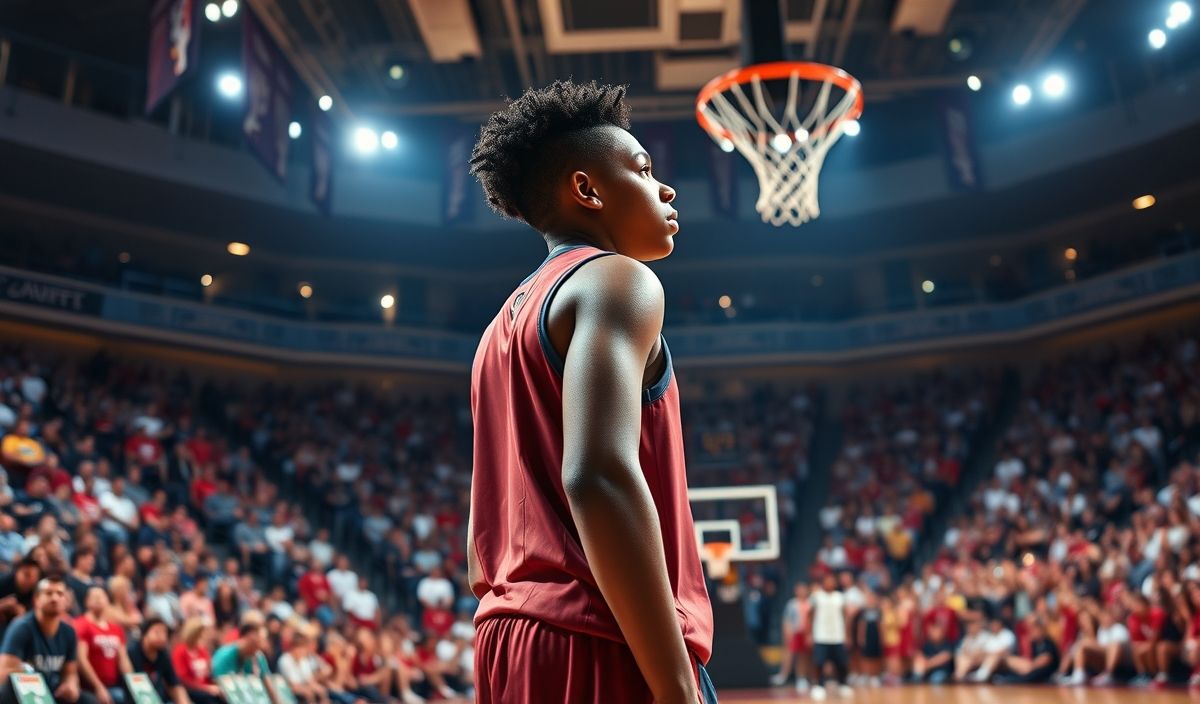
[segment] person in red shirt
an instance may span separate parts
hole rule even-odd
[[[93,693],[100,704],[110,704],[114,701],[124,701],[125,697],[121,679],[122,675],[132,673],[133,669],[126,648],[126,635],[122,627],[106,619],[111,603],[105,588],[94,586],[87,591],[86,613],[75,620],[74,627],[77,635],[79,668],[82,686]]]
[[[190,619],[184,623],[180,631],[180,640],[172,652],[171,660],[178,678],[193,699],[208,701],[212,698],[221,696],[220,688],[214,683],[212,676],[211,654],[203,643],[206,627],[201,619]]]
[[[165,455],[161,443],[147,432],[147,427],[143,424],[138,426],[137,432],[125,442],[125,461],[128,466],[137,466],[148,470],[161,471],[165,466]]]
[[[1156,650],[1166,618],[1166,612],[1158,606],[1151,606],[1149,601],[1141,592],[1127,592],[1126,600],[1130,613],[1127,620],[1127,626],[1132,644],[1133,661],[1138,675],[1133,683],[1141,685],[1148,684],[1151,680],[1152,675],[1157,669],[1155,661]]]
[[[334,613],[331,606],[333,594],[322,564],[320,560],[313,558],[308,571],[299,578],[297,587],[300,597],[306,605],[310,613],[314,615],[323,625],[328,626],[333,622]]]
[[[1186,586],[1185,592],[1180,598],[1185,601],[1186,610],[1190,615],[1190,620],[1187,632],[1185,636],[1182,656],[1184,661],[1193,670],[1188,685],[1194,687],[1200,687],[1200,583],[1193,581],[1189,581]]]
[[[357,693],[371,701],[385,701],[385,695],[391,691],[394,672],[379,651],[378,641],[374,633],[367,629],[358,629],[356,637],[357,646],[351,664],[351,673],[358,685]]]
[[[196,431],[196,434],[184,444],[187,451],[194,465],[198,467],[204,467],[217,460],[215,447],[208,439],[207,429],[203,426],[199,426]]]
[[[516,286],[481,338],[472,368],[474,459],[468,527],[469,586],[481,602],[476,615],[476,693],[479,703],[556,701],[691,704],[716,697],[703,665],[711,657],[713,620],[688,498],[678,386],[662,331],[664,293],[656,275],[642,263],[669,256],[679,227],[673,206],[675,191],[655,178],[649,153],[630,133],[625,88],[560,81],[514,100],[487,121],[470,162],[493,208],[540,231],[549,253],[542,265]]]

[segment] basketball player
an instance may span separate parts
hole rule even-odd
[[[649,154],[630,133],[623,87],[557,82],[542,90],[531,90],[488,119],[470,160],[490,204],[502,215],[524,221],[543,236],[550,255],[510,295],[482,337],[473,366],[474,461],[468,547],[469,579],[478,598],[475,679],[480,704],[598,703],[692,704],[716,700],[703,666],[711,654],[712,613],[694,535],[687,490],[677,388],[668,349],[661,335],[664,297],[660,282],[643,263],[670,255],[678,229],[672,189],[655,178]]]

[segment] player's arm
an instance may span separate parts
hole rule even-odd
[[[698,694],[689,656],[682,637],[669,582],[659,518],[639,461],[642,411],[642,382],[647,361],[660,334],[663,316],[663,291],[655,276],[640,263],[621,257],[606,257],[586,265],[565,284],[561,295],[574,305],[574,329],[565,358],[563,386],[564,455],[562,473],[563,485],[589,566],[658,704],[697,703]]]
[[[467,574],[469,587],[476,598],[482,598],[489,588],[484,579],[475,548],[473,528],[473,516],[469,512],[467,528]],[[472,483],[472,493],[474,488]]]

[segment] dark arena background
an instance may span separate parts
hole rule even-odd
[[[1184,0],[0,0],[0,628],[0,694],[25,702],[74,701],[21,647],[43,575],[66,574],[62,605],[79,643],[78,686],[100,702],[473,702],[474,610],[466,559],[472,462],[471,365],[480,336],[511,290],[547,256],[536,232],[491,213],[467,163],[481,124],[511,96],[564,79],[627,84],[635,135],[653,156],[655,177],[676,187],[681,226],[671,258],[650,264],[666,291],[665,327],[680,388],[692,506],[717,626],[710,672],[722,701],[960,702],[1183,702],[1200,679],[1200,23]],[[848,654],[848,674],[813,666],[831,624]],[[776,77],[747,67],[789,60]]]

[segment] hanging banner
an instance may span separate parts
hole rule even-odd
[[[311,127],[312,161],[312,175],[310,189],[310,198],[320,212],[328,216],[331,211],[333,179],[332,125],[328,115],[314,107],[310,121]]]
[[[243,63],[246,79],[246,93],[243,132],[250,148],[277,179],[285,182],[290,140],[288,129],[291,117],[292,71],[283,55],[252,12],[246,10],[243,19]]]
[[[675,127],[671,125],[657,124],[635,126],[636,135],[651,157],[653,176],[661,183],[670,184],[673,176],[673,153],[675,133]]]
[[[968,104],[964,96],[956,94],[944,98],[940,108],[946,143],[946,157],[948,180],[952,190],[973,192],[984,190],[980,159]]]
[[[475,200],[471,186],[470,166],[469,162],[476,134],[473,130],[457,130],[450,133],[447,144],[442,203],[443,224],[448,225],[464,222],[471,217]]]
[[[149,113],[155,110],[164,98],[173,92],[186,75],[197,66],[199,51],[199,0],[154,0],[150,5],[147,86],[145,110]]]
[[[735,168],[735,160],[739,156],[722,151],[716,143],[708,144],[709,164],[710,201],[715,215],[733,219],[737,219],[737,182]]]

